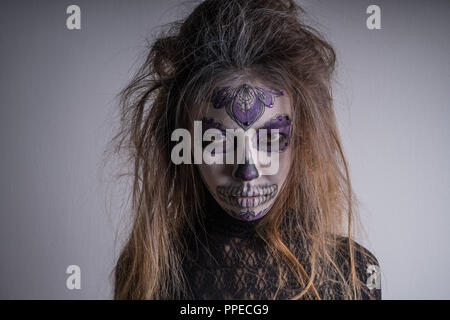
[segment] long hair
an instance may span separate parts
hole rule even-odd
[[[219,82],[237,78],[256,78],[285,90],[292,99],[293,112],[292,152],[294,159],[288,178],[269,213],[258,224],[258,232],[273,254],[279,267],[279,286],[282,286],[281,266],[287,266],[298,281],[300,290],[292,299],[316,299],[333,298],[333,291],[321,297],[317,287],[333,275],[346,299],[360,298],[362,286],[356,275],[354,248],[352,241],[356,207],[349,176],[349,172],[339,136],[332,103],[331,83],[336,60],[334,50],[321,34],[304,22],[304,11],[292,0],[205,0],[197,5],[187,18],[170,24],[160,35],[149,44],[146,59],[131,82],[121,93],[121,129],[113,139],[116,153],[126,152],[132,179],[132,226],[114,270],[114,298],[119,299],[174,299],[182,296],[185,282],[182,267],[182,255],[186,249],[186,236],[195,232],[192,224],[202,212],[202,197],[206,191],[194,164],[175,165],[171,160],[171,133],[178,128],[187,128],[203,111],[215,85]],[[294,253],[289,239],[297,239],[300,232],[308,241],[308,266],[303,265]],[[280,231],[286,213],[291,218],[285,234]],[[347,235],[350,241],[345,242],[345,255],[341,252],[343,232]],[[348,273],[343,271],[342,264],[346,264]]]

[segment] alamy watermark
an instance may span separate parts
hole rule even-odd
[[[369,30],[380,30],[381,28],[381,10],[379,6],[377,5],[371,5],[367,7],[366,14],[370,14],[367,19],[366,21],[366,25]]]
[[[221,130],[212,128],[208,129],[202,134],[202,121],[194,121],[194,139],[192,139],[190,131],[181,128],[174,130],[171,136],[171,141],[180,142],[174,146],[171,152],[171,159],[174,164],[192,164],[192,158],[194,164],[237,164],[258,163],[261,167],[261,175],[273,175],[277,174],[279,167],[279,145],[277,141],[280,137],[279,129],[270,129],[270,138],[267,129],[259,129],[257,134],[255,129],[250,128],[245,131],[241,128],[235,129],[226,129],[225,137]],[[203,148],[203,142],[208,142],[210,143]],[[192,149],[192,140],[194,144]]]
[[[369,289],[381,289],[381,276],[380,267],[377,265],[369,265],[367,268],[366,273],[370,275],[367,280],[366,284]]]
[[[81,28],[81,10],[79,6],[77,5],[69,5],[66,10],[66,13],[69,15],[66,20],[66,26],[68,30],[80,30]]]
[[[66,274],[70,274],[69,275],[66,280],[66,288],[70,290],[79,289],[77,290],[81,289],[81,268],[77,265],[69,265],[66,269]]]

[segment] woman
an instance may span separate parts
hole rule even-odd
[[[171,28],[151,44],[146,61],[122,95],[122,130],[115,138],[118,152],[125,151],[131,164],[133,180],[132,200],[133,222],[129,236],[115,267],[115,299],[380,299],[378,262],[370,252],[352,240],[355,211],[355,200],[332,106],[331,81],[335,63],[335,51],[315,30],[303,23],[303,10],[291,0],[205,0],[184,20],[171,24]],[[195,134],[195,121],[200,121],[202,133],[213,132],[214,139],[203,139],[204,152],[211,145],[215,146],[209,156],[224,159],[233,149],[232,162],[207,163],[206,159],[178,162],[173,160],[178,141],[172,134],[178,130]],[[227,135],[227,130],[238,130],[245,137],[235,144]],[[271,173],[263,161],[263,155],[272,157],[277,169]],[[182,153],[183,159],[194,158],[193,154]]]

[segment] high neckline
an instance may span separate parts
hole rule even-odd
[[[258,220],[250,221],[244,221],[233,217],[220,206],[208,190],[205,197],[205,215],[204,220],[206,231],[209,233],[220,233],[220,234],[232,237],[252,237],[256,232],[256,225]]]

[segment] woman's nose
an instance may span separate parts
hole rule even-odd
[[[246,138],[244,141],[244,148],[243,157],[241,157],[241,163],[236,164],[233,172],[233,176],[235,179],[239,179],[243,181],[250,181],[256,179],[260,176],[259,172],[253,160],[249,141]]]
[[[255,165],[256,164],[251,163],[246,159],[244,164],[238,164],[235,169],[233,174],[234,178],[239,179],[245,181],[250,181],[259,177],[259,173]]]

